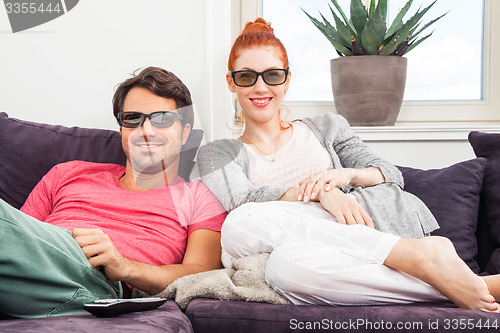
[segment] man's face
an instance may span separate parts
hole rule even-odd
[[[183,127],[180,120],[176,119],[173,125],[167,128],[157,128],[152,125],[149,118],[146,118],[142,126],[135,128],[120,127],[120,132],[122,136],[122,145],[128,160],[136,177],[140,175],[152,175],[174,166],[177,168],[178,164],[180,151],[182,146],[186,141],[190,131],[189,124]],[[160,97],[145,88],[137,87],[133,87],[128,93],[125,99],[123,109],[124,112],[133,111],[147,114],[158,111],[170,111],[177,112],[176,102],[172,99]]]

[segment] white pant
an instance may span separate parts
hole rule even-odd
[[[398,240],[398,236],[380,232],[362,225],[354,225],[350,226],[338,224],[335,218],[318,203],[297,203],[275,201],[262,203],[247,203],[232,211],[228,216],[222,227],[222,246],[225,253],[235,258],[266,252],[270,253],[266,268],[266,281],[274,289],[295,304],[352,305],[443,301],[448,300],[431,286],[411,276],[383,265],[383,263]]]

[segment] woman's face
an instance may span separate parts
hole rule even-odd
[[[227,75],[226,78],[230,90],[236,94],[243,111],[247,125],[253,122],[258,123],[267,122],[274,119],[278,116],[278,112],[289,85],[289,76],[284,84],[271,86],[265,83],[261,75],[258,77],[257,81],[253,86],[247,87],[236,86],[231,76]],[[273,47],[260,47],[245,49],[237,59],[234,64],[234,71],[245,70],[252,70],[258,72],[262,72],[269,69],[283,69],[284,64],[278,56],[278,51]]]

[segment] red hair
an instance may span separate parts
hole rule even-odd
[[[263,18],[258,18],[253,22],[248,22],[240,35],[236,39],[232,47],[228,60],[228,69],[233,72],[234,68],[234,64],[241,54],[241,52],[245,49],[256,47],[269,46],[275,47],[279,52],[279,58],[282,60],[284,68],[289,68],[289,63],[286,50],[280,40],[274,35],[274,31],[270,23],[266,22]]]

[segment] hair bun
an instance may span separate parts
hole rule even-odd
[[[247,22],[241,34],[245,34],[253,32],[262,32],[269,33],[274,35],[274,30],[271,26],[271,23],[269,23],[265,20],[264,19],[259,17],[253,22]]]
[[[266,20],[262,18],[257,18],[252,22],[246,23],[242,32],[235,40],[231,49],[228,60],[228,70],[234,71],[235,62],[240,56],[244,49],[259,47],[271,47],[276,48],[279,57],[283,64],[283,68],[289,68],[289,63],[287,53],[285,48],[279,39],[274,35],[274,30]]]

